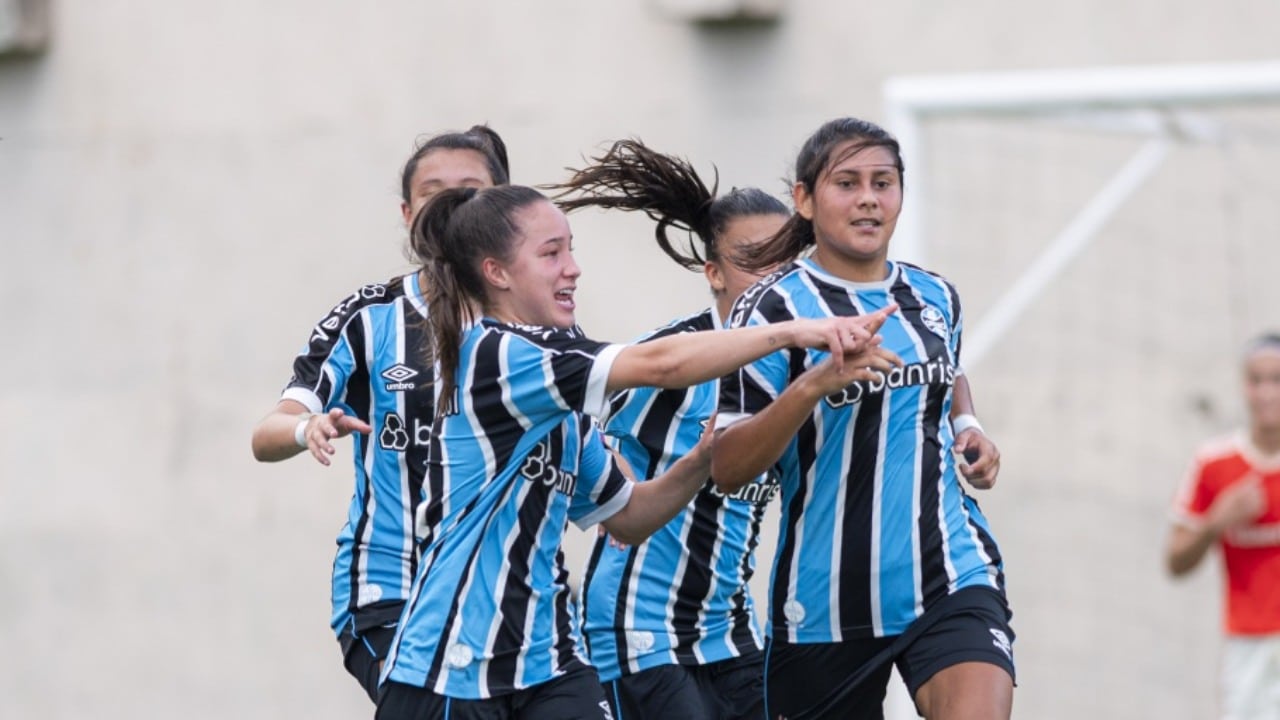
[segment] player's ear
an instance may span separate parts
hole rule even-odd
[[[798,214],[799,214],[806,220],[812,221],[813,215],[813,199],[812,195],[802,182],[797,181],[793,186],[792,192],[794,205]]]
[[[714,294],[717,295],[726,291],[726,283],[721,269],[718,263],[707,261],[704,265],[704,274]]]
[[[511,276],[508,270],[501,262],[494,258],[487,257],[482,260],[481,266],[482,276],[487,284],[497,289],[504,290],[509,290],[511,287]]]

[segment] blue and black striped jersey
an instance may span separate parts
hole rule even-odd
[[[282,395],[318,413],[337,407],[371,425],[371,435],[353,434],[355,485],[346,523],[337,537],[338,549],[333,567],[333,628],[338,632],[355,618],[359,630],[393,621],[399,616],[416,571],[414,514],[421,497],[433,408],[432,369],[426,362],[425,304],[414,273],[380,284],[365,285],[336,305],[315,327],[307,344],[294,361],[293,375]]]
[[[782,523],[771,583],[768,633],[795,643],[833,642],[848,638],[899,635],[933,603],[963,587],[982,585],[1004,592],[1001,558],[985,517],[960,485],[952,452],[954,438],[949,420],[953,384],[958,371],[962,317],[958,294],[944,278],[904,263],[890,263],[888,277],[881,282],[855,283],[829,275],[808,258],[782,268],[747,291],[736,304],[730,325],[745,326],[808,318],[864,314],[896,302],[900,307],[880,329],[884,346],[901,356],[905,364],[870,382],[857,381],[818,403],[776,465],[782,482]],[[722,379],[718,427],[725,427],[766,407],[794,378],[829,355],[821,351],[783,350],[767,356]]]
[[[441,476],[446,492],[443,515],[423,555],[413,590],[384,669],[384,679],[425,688],[443,696],[471,699],[493,697],[546,682],[583,661],[577,654],[576,613],[567,582],[560,542],[570,520],[583,527],[605,520],[627,504],[632,483],[618,470],[591,415],[603,414],[608,371],[621,347],[586,340],[579,331],[511,326],[486,319],[464,331],[451,414],[442,417],[433,431],[429,474]]]
[[[665,664],[699,665],[712,663],[756,651],[762,644],[747,583],[755,570],[754,553],[765,508],[778,489],[775,478],[763,476],[727,498],[709,481],[684,510],[642,544],[620,548],[599,536],[590,556],[583,588],[583,632],[589,657],[605,681]],[[650,479],[663,473],[696,446],[717,405],[718,381],[683,389],[636,388],[613,396],[604,429],[637,476]],[[719,317],[710,309],[675,321],[643,339],[650,340],[679,333],[719,329]]]

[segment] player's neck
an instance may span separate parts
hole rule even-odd
[[[1271,456],[1280,454],[1280,427],[1270,427],[1272,428],[1253,426],[1250,431],[1250,438],[1251,442],[1258,451],[1267,456]]]

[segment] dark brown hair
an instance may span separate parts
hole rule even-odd
[[[898,141],[884,129],[874,123],[856,118],[846,117],[828,121],[808,138],[800,150],[795,163],[795,182],[802,184],[810,194],[814,193],[818,181],[828,170],[854,154],[871,147],[884,147],[894,155],[900,178],[905,172]],[[749,248],[740,254],[735,263],[750,270],[760,270],[793,260],[816,241],[812,222],[796,212],[772,239]],[[837,157],[836,148],[852,141]]]
[[[548,188],[561,191],[556,197],[561,208],[568,211],[591,206],[643,212],[657,222],[655,237],[660,248],[680,265],[692,270],[700,270],[706,261],[720,261],[718,241],[731,220],[744,216],[766,214],[787,214],[787,209],[780,200],[756,188],[735,189],[717,198],[718,172],[710,189],[687,160],[656,152],[637,140],[616,141],[605,154],[591,159],[589,167],[574,171],[569,181]],[[688,232],[689,242],[681,249],[667,234],[672,227]],[[695,239],[703,245],[700,252]]]
[[[455,411],[456,378],[463,327],[476,320],[471,309],[476,305],[484,306],[487,299],[480,265],[486,257],[509,262],[520,231],[516,223],[516,215],[522,209],[547,198],[535,189],[516,185],[503,185],[485,189],[455,188],[443,190],[417,215],[411,234],[411,248],[426,274],[426,293],[428,320],[435,359],[439,364],[440,399],[436,409],[436,419]]]
[[[440,134],[421,142],[406,162],[402,171],[401,178],[402,199],[406,203],[410,203],[412,180],[421,159],[435,149],[463,149],[472,150],[482,155],[486,162],[492,184],[501,185],[509,183],[509,165],[505,143],[497,133],[486,125],[476,125],[464,132],[449,132]]]

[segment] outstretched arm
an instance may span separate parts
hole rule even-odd
[[[627,388],[646,386],[669,388],[687,387],[718,378],[769,353],[788,347],[799,347],[825,349],[831,353],[836,365],[843,366],[845,356],[859,353],[866,347],[887,316],[898,308],[895,304],[873,313],[859,316],[816,319],[805,319],[726,330],[679,334],[626,347],[620,352],[610,368],[606,389],[610,393]]]
[[[304,405],[294,400],[286,399],[280,401],[276,406],[254,429],[251,442],[255,459],[262,462],[276,462],[290,458],[307,449],[317,461],[326,466],[330,465],[329,457],[336,451],[329,441],[356,432],[368,434],[372,427],[357,418],[348,416],[339,408],[334,408],[327,413],[311,414]],[[300,445],[299,438],[305,443]]]

